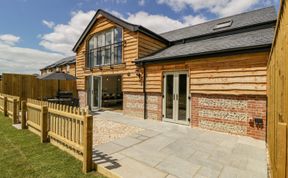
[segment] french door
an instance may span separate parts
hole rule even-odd
[[[186,72],[170,72],[164,74],[164,81],[163,102],[163,115],[164,121],[173,122],[183,124],[189,124],[189,105],[190,107],[189,100],[189,84],[188,73]]]
[[[90,102],[91,110],[94,111],[99,110],[101,108],[102,98],[102,77],[100,76],[91,76],[90,89],[91,96],[90,97]]]

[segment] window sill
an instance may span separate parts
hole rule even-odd
[[[107,65],[95,66],[91,68],[87,68],[85,69],[96,70],[111,69],[117,68],[115,69],[120,68],[124,68],[126,65],[126,63],[121,63],[119,64]]]

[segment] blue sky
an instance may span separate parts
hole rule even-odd
[[[279,4],[279,0],[180,0],[82,0],[1,0],[0,5],[0,72],[35,73],[42,67],[63,57],[73,55],[71,49],[79,37],[94,14],[96,10],[100,8],[108,11],[121,18],[133,23],[142,25],[158,33],[180,28],[218,18],[256,9],[273,5],[278,8]]]

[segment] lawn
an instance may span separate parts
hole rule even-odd
[[[105,178],[95,172],[85,175],[81,172],[82,167],[82,163],[73,157],[54,146],[48,143],[44,144],[40,143],[40,138],[36,135],[27,130],[18,130],[11,126],[11,120],[5,117],[0,113],[0,177],[22,177],[35,177],[39,178],[41,177],[50,178],[62,177],[60,178],[68,177],[66,178],[79,177],[84,177]]]

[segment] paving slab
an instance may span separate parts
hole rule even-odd
[[[156,169],[152,167],[146,165],[138,161],[136,161],[130,158],[126,158],[119,161],[119,165],[122,165],[112,171],[124,178],[165,178],[167,175],[168,174],[164,172]]]
[[[125,147],[129,147],[131,146],[139,143],[143,141],[142,140],[128,136],[120,139],[117,139],[111,142]]]
[[[212,169],[204,166],[202,167],[201,167],[199,171],[198,171],[196,175],[207,177],[212,178],[218,178],[220,174],[221,171],[219,170]]]
[[[152,137],[160,134],[160,133],[153,130],[147,129],[145,130],[140,132],[137,134],[147,137]]]
[[[199,170],[201,166],[199,165],[193,164],[189,162],[174,156],[171,156],[169,157],[158,165],[155,167],[170,174],[174,175],[178,177],[185,178],[190,178],[194,175],[195,175],[198,170]]]
[[[265,142],[246,137],[217,132],[169,123],[127,117],[118,113],[108,112],[102,112],[96,116],[108,121],[143,129],[142,131],[132,133],[124,137],[118,138],[105,144],[94,146],[93,160],[98,166],[105,168],[106,171],[110,171],[111,175],[117,175],[124,178],[176,178],[208,178],[212,177],[229,178],[235,177],[240,178],[263,178],[267,177],[267,163]]]
[[[99,145],[95,146],[94,145],[94,150],[97,150],[98,152],[102,152],[106,154],[112,154],[120,151],[121,150],[122,150],[126,147],[113,143],[114,142],[110,142],[108,143]]]
[[[130,157],[134,159],[144,163],[150,166],[154,167],[162,161],[167,157],[168,157],[168,155],[161,152],[159,152],[152,150],[145,150],[133,147],[126,149],[120,152],[122,154],[128,157]]]
[[[233,178],[231,177],[240,178],[266,178],[267,176],[267,175],[259,173],[258,173],[251,171],[246,171],[232,167],[228,166],[226,166],[221,172],[220,176],[218,177],[221,178]]]

